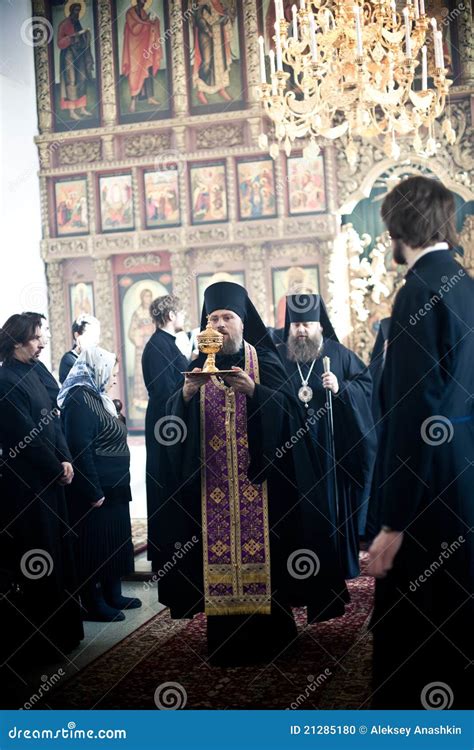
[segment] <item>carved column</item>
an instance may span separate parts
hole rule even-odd
[[[112,32],[111,3],[107,0],[101,0],[98,4],[98,23],[99,27],[98,32],[100,40],[101,54],[101,95],[103,118],[103,125],[108,126],[115,125],[117,117],[116,93],[114,76],[113,55]]]
[[[474,36],[473,32],[474,20],[471,2],[466,2],[460,5],[464,10],[460,10],[457,19],[457,26],[459,47],[461,70],[461,79],[460,83],[463,85],[474,85]]]
[[[141,213],[141,204],[139,195],[138,184],[138,170],[135,166],[131,169],[132,179],[132,190],[133,196],[134,216],[135,230],[138,231],[141,229],[142,220]]]
[[[114,140],[114,136],[110,134],[105,134],[107,135],[102,135],[102,153],[104,161],[112,161],[115,159]]]
[[[48,48],[53,36],[53,31],[52,26],[46,16],[45,0],[33,0],[32,7],[33,16],[31,21],[30,34],[35,31],[40,41],[34,43],[35,71],[38,120],[38,126],[40,133],[52,132],[53,122],[53,117],[51,107],[51,86]],[[25,33],[29,33],[26,29]]]
[[[258,28],[256,6],[256,2],[244,2],[243,4],[245,50],[247,66],[246,64],[248,92],[247,98],[250,105],[259,105],[259,100],[257,94],[257,88],[260,82],[259,67],[258,36]]]
[[[231,223],[237,221],[237,213],[235,184],[236,176],[235,161],[231,156],[226,159],[227,189],[228,211],[228,219]]]
[[[117,344],[114,334],[114,291],[113,286],[112,263],[110,258],[98,258],[93,260],[95,281],[94,285],[96,317],[100,320],[101,326],[101,346],[111,351],[116,351]]]
[[[285,215],[285,197],[288,191],[288,188],[286,176],[286,172],[282,165],[282,157],[281,153],[274,163],[275,171],[275,188],[277,208],[277,213],[281,220]]]
[[[474,277],[474,216],[471,215],[466,216],[462,230],[459,235],[459,242],[464,251],[463,264],[470,275]]]
[[[266,255],[264,246],[260,245],[246,247],[246,256],[248,259],[248,263],[247,267],[249,272],[247,282],[247,287],[249,291],[249,295],[252,301],[267,325],[271,319],[270,302],[270,291],[267,296],[267,288],[265,274],[265,263]]]
[[[170,13],[171,49],[173,76],[173,99],[175,115],[178,116],[188,113],[188,101],[184,44],[184,36],[183,29],[184,23],[188,23],[189,16],[185,13],[183,14],[181,0],[171,0],[170,5]],[[188,12],[192,12],[190,8]]]
[[[192,295],[192,285],[194,281],[195,274],[189,270],[188,255],[182,251],[175,251],[170,254],[170,261],[173,283],[173,293],[181,299],[185,313],[185,322],[187,327],[194,325],[191,305]]]
[[[57,371],[61,357],[64,353],[71,345],[66,327],[64,283],[63,282],[63,266],[61,262],[52,262],[45,265],[48,289],[48,298],[49,322],[51,333],[51,352],[52,366],[53,370]]]
[[[42,233],[44,239],[50,238],[50,224],[48,208],[48,203],[47,182],[45,177],[41,175],[40,180],[40,203],[41,213]]]
[[[95,176],[93,172],[89,171],[87,174],[87,181],[88,217],[89,221],[90,235],[96,234],[97,228],[96,205],[94,197],[95,192],[94,187],[94,182]]]

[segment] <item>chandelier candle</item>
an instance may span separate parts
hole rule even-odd
[[[315,20],[314,16],[312,12],[310,12],[309,15],[310,39],[310,46],[312,58],[312,63],[317,63],[318,60],[317,55],[317,46],[316,33]]]
[[[275,30],[275,39],[276,55],[277,71],[283,71],[282,56],[281,34],[280,32],[280,23],[281,22],[277,21],[274,26]]]
[[[421,50],[422,56],[422,90],[425,91],[427,90],[427,82],[428,78],[427,73],[427,49],[424,45]]]
[[[297,7],[296,5],[292,5],[292,19],[293,33],[293,37],[297,42],[298,38],[298,34],[297,15]]]
[[[259,39],[260,64],[261,80],[261,84],[266,84],[266,76],[265,61],[264,44],[264,40],[263,36],[260,36]]]
[[[411,24],[409,12],[409,7],[404,7],[403,12],[405,25],[406,51],[406,58],[410,59],[412,57],[411,36],[410,38],[411,28]]]
[[[360,12],[360,7],[354,4],[353,8],[355,20],[356,40],[356,51],[357,57],[361,58],[363,55],[362,30]]]

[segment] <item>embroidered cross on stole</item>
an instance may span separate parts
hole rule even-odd
[[[213,377],[200,390],[201,458],[201,487],[205,612],[209,615],[252,614],[269,614],[271,601],[270,556],[267,483],[253,485],[246,475],[249,462],[247,430],[247,403],[245,394],[235,392]],[[259,383],[258,357],[254,347],[245,342],[245,370],[255,383]]]

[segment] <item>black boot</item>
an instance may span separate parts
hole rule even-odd
[[[131,609],[140,608],[142,604],[141,600],[137,598],[127,597],[123,596],[121,590],[121,579],[110,579],[107,581],[102,583],[102,589],[105,601],[112,607],[122,610],[125,609]]]
[[[125,619],[125,615],[117,608],[111,607],[104,599],[100,584],[96,583],[89,583],[81,592],[81,596],[83,619],[91,621],[104,622],[121,621]]]

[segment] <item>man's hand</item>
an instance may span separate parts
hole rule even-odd
[[[208,381],[208,377],[204,375],[200,377],[198,376],[192,376],[185,375],[185,381],[183,387],[182,393],[184,401],[188,403],[204,384]],[[191,371],[197,373],[202,372],[201,368],[195,368]]]
[[[74,476],[74,472],[72,464],[68,462],[61,462],[63,467],[63,473],[62,477],[57,481],[61,486],[70,485]]]
[[[91,503],[91,506],[94,508],[98,508],[102,506],[104,502],[105,498],[106,497],[102,497],[101,499],[95,502]]]
[[[337,377],[330,371],[322,374],[322,383],[324,388],[329,389],[335,394],[337,394],[339,390],[339,385]]]
[[[252,397],[255,390],[255,383],[245,371],[238,367],[233,366],[232,369],[235,373],[235,375],[226,375],[223,380],[236,391],[243,393],[247,396]]]
[[[381,531],[374,540],[369,550],[369,563],[368,570],[369,574],[379,578],[385,577],[387,573],[393,566],[394,559],[400,548],[403,541],[404,536],[403,532],[393,531]]]

